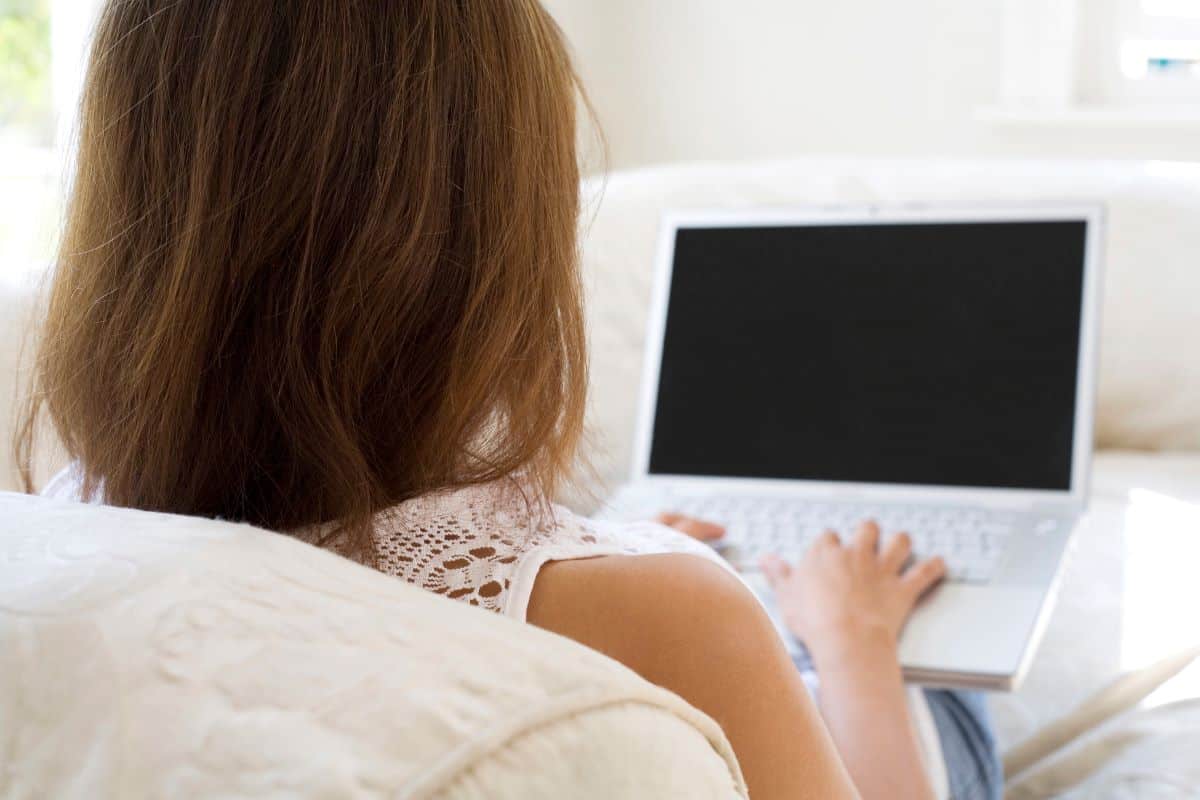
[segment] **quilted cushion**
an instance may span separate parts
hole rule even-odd
[[[196,797],[395,797],[495,798],[661,796],[716,798],[745,796],[744,784],[727,742],[716,724],[675,696],[646,683],[619,664],[557,636],[431,595],[292,539],[244,526],[0,494],[0,752],[6,753],[0,795],[11,798]]]

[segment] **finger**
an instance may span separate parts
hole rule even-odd
[[[921,596],[944,578],[946,574],[946,565],[942,557],[936,557],[918,563],[908,570],[901,579],[903,585],[908,589],[911,597],[915,600]]]
[[[854,541],[854,548],[863,553],[873,556],[877,553],[880,535],[880,529],[876,522],[872,520],[866,520],[858,526]]]
[[[823,548],[840,547],[841,540],[838,534],[832,530],[826,530],[814,540],[811,546],[814,550]]]
[[[659,522],[686,534],[691,537],[703,541],[712,541],[722,538],[725,533],[725,528],[717,524],[674,513],[666,513],[659,516]]]
[[[912,552],[912,539],[907,533],[901,532],[890,539],[884,547],[880,557],[881,564],[886,571],[894,574],[901,571]]]
[[[726,529],[722,526],[716,523],[692,518],[689,518],[683,521],[683,525],[680,529],[697,539],[704,541],[711,541],[719,539],[725,535]]]
[[[785,580],[791,575],[791,568],[789,564],[777,555],[766,555],[760,561],[760,566],[772,589]]]

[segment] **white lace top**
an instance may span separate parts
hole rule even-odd
[[[689,553],[706,558],[733,572],[729,565],[706,546],[670,528],[650,522],[615,524],[585,519],[560,506],[538,507],[524,494],[516,481],[504,482],[430,494],[405,502],[376,516],[375,535],[379,570],[435,593],[523,621],[538,572],[547,562],[610,555]],[[344,543],[334,540],[325,546],[342,552]],[[306,540],[315,541],[316,536],[304,535]]]

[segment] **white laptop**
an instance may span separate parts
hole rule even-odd
[[[829,528],[848,534],[859,521],[873,517],[887,534],[908,531],[919,555],[944,555],[952,576],[923,600],[901,637],[901,661],[909,681],[933,685],[1013,690],[1032,660],[1054,596],[1065,551],[1086,502],[1092,432],[1102,209],[1081,207],[993,209],[923,208],[668,214],[660,240],[632,482],[618,491],[605,515],[620,520],[673,510],[724,524],[728,535],[719,548],[761,593],[767,593],[756,563],[768,551],[796,560],[813,538]]]

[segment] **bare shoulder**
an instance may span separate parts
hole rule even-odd
[[[777,643],[773,628],[753,595],[734,575],[702,557],[684,554],[603,557],[550,563],[544,567],[536,580],[528,611],[529,622],[583,642],[627,664],[645,676],[677,671],[690,654],[702,652],[710,656],[722,651],[740,651],[747,656]]]
[[[727,570],[699,556],[680,554],[603,557],[547,564],[536,579],[526,618],[531,623],[580,642],[625,664],[649,681],[674,692],[719,722],[731,741],[754,797],[853,797],[853,791],[831,741],[769,618],[749,589]]]

